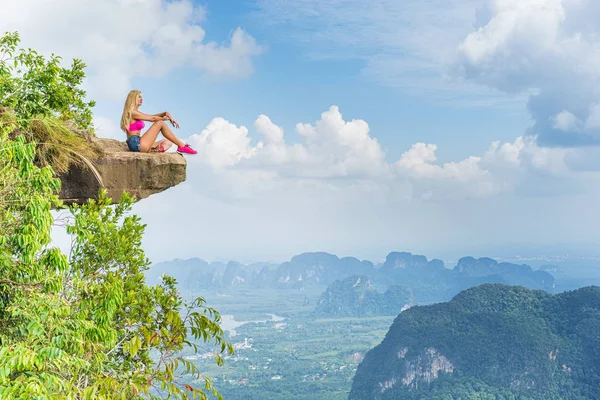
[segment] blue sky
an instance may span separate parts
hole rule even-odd
[[[99,136],[125,139],[117,125],[126,93],[134,87],[144,92],[144,112],[170,111],[182,125],[176,133],[199,150],[198,156],[188,157],[188,180],[183,184],[138,203],[134,210],[149,224],[144,244],[153,261],[182,257],[280,261],[302,251],[324,251],[370,259],[383,258],[389,251],[411,251],[445,259],[465,255],[495,256],[494,252],[563,250],[568,247],[593,253],[600,238],[597,227],[600,222],[595,206],[600,198],[600,151],[600,25],[593,17],[600,9],[594,1],[555,0],[402,0],[328,0],[265,0],[192,2],[188,0],[112,0],[104,2],[65,0],[43,5],[33,0],[1,1],[0,28],[19,31],[25,46],[82,59],[88,64],[87,91],[96,100],[95,121]],[[56,242],[68,243],[62,233],[56,232]]]
[[[188,131],[202,127],[218,114],[238,124],[250,126],[259,114],[267,114],[288,132],[291,140],[295,140],[294,127],[296,123],[314,120],[331,105],[337,105],[348,119],[362,119],[368,122],[374,135],[378,138],[392,159],[396,159],[416,141],[435,142],[444,151],[439,154],[441,161],[449,161],[485,151],[492,140],[513,140],[531,121],[523,101],[515,101],[514,106],[476,107],[454,106],[442,104],[426,97],[407,93],[400,88],[379,83],[361,73],[366,64],[363,51],[346,50],[347,55],[329,59],[316,58],[313,54],[318,48],[319,42],[302,43],[285,34],[285,27],[266,27],[255,1],[209,1],[196,3],[206,7],[206,22],[207,40],[225,42],[235,27],[241,26],[266,48],[266,52],[255,60],[255,72],[246,80],[209,82],[194,70],[182,70],[172,74],[166,79],[133,79],[133,85],[143,89],[146,97],[146,109],[170,109]],[[113,114],[120,112],[120,103],[116,102]],[[100,103],[98,113],[102,112]]]

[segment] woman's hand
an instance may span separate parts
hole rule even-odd
[[[173,119],[173,118],[169,112],[165,112],[165,117],[170,121],[173,126],[179,128],[179,125],[177,121]]]

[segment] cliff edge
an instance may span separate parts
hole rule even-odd
[[[66,173],[59,176],[62,182],[62,186],[59,197],[66,204],[81,204],[92,198],[97,198],[100,189],[104,187],[113,201],[118,202],[123,192],[127,192],[137,200],[142,199],[177,185],[186,180],[186,169],[187,163],[185,157],[178,153],[141,153],[129,151],[125,142],[105,138],[88,137],[91,145],[98,146],[101,150],[101,156],[91,161],[92,166],[74,166]]]

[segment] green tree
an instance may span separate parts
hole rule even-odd
[[[174,279],[165,276],[161,285],[146,286],[143,273],[150,265],[140,245],[145,226],[136,215],[129,215],[132,200],[126,193],[115,206],[103,191],[98,199],[70,209],[71,215],[67,222],[67,231],[72,235],[72,247],[69,256],[51,246],[51,229],[55,222],[50,209],[63,207],[57,195],[61,185],[51,166],[36,166],[36,145],[19,132],[40,116],[29,104],[36,102],[25,96],[20,100],[11,100],[17,115],[0,113],[0,399],[107,399],[160,398],[163,393],[176,398],[206,398],[209,393],[222,398],[208,377],[203,375],[195,366],[178,355],[187,348],[197,351],[197,342],[216,346],[216,364],[223,365],[222,354],[233,354],[233,347],[226,341],[219,325],[220,315],[201,298],[186,302],[177,290]],[[11,98],[15,94],[6,92],[6,69],[1,69],[0,98]],[[54,111],[78,109],[67,101],[53,103]],[[66,112],[41,116],[49,121],[69,117]],[[45,84],[61,86],[61,75],[57,74]],[[202,386],[197,387],[181,382],[190,377]],[[29,81],[42,82],[41,78],[32,70]],[[59,94],[48,89],[48,96]],[[35,90],[44,91],[41,85]]]
[[[65,173],[72,164],[84,165],[87,159],[92,159],[100,155],[101,151],[82,135],[82,131],[93,135],[92,116],[92,108],[96,102],[85,100],[86,92],[79,87],[85,77],[84,69],[85,65],[80,59],[74,59],[70,68],[61,67],[62,58],[53,54],[47,59],[34,50],[19,48],[20,39],[17,32],[7,33],[0,38],[0,112],[6,125],[10,118],[10,125],[14,125],[11,131],[11,138],[24,134],[26,142],[36,142],[35,164],[39,166],[51,165],[56,173]]]
[[[47,59],[34,50],[17,48],[20,42],[19,32],[7,32],[0,40],[0,105],[14,110],[20,124],[27,126],[32,121],[40,117],[56,117],[61,121],[79,129],[92,129],[92,109],[95,105],[94,101],[84,101],[86,92],[79,87],[85,77],[84,70],[86,66],[81,59],[74,59],[70,68],[65,68],[60,66],[62,58],[53,54]]]

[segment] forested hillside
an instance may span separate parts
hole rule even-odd
[[[600,287],[589,287],[556,295],[515,286],[496,284],[486,284],[461,292],[449,302],[426,306],[416,306],[401,313],[394,322],[382,343],[367,353],[357,370],[350,395],[349,400],[420,399],[528,399],[583,400],[600,398]]]

